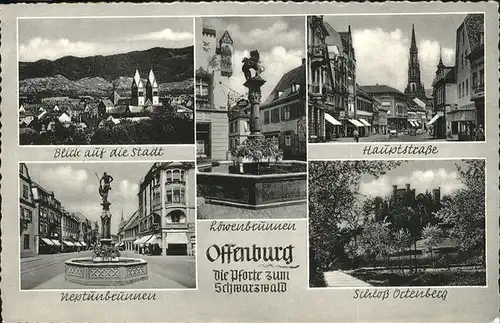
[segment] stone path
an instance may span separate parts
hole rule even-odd
[[[324,272],[324,276],[326,283],[328,287],[371,287],[372,285],[341,271],[332,271],[328,272]]]

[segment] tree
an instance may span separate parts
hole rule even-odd
[[[459,249],[468,252],[473,252],[481,255],[484,264],[485,250],[485,161],[479,159],[475,160],[462,160],[461,164],[456,164],[457,170],[459,174],[459,179],[466,187],[458,190],[452,194],[451,199],[443,200],[441,209],[435,214],[446,225],[450,227],[449,232],[451,237],[457,238]]]
[[[388,223],[371,221],[365,224],[362,232],[357,241],[358,245],[357,252],[359,256],[366,258],[375,266],[377,258],[381,258],[385,260],[386,264],[391,254],[394,250],[391,237],[391,231]]]
[[[428,224],[427,226],[423,228],[422,233],[422,242],[425,249],[428,253],[430,253],[432,264],[433,268],[434,266],[433,249],[439,245],[443,240],[443,233],[441,229],[436,225],[434,225]]]
[[[317,270],[323,271],[330,268],[331,264],[337,262],[336,267],[341,267],[345,265],[344,248],[354,236],[353,230],[345,230],[354,206],[362,197],[357,193],[359,188],[361,174],[367,174],[377,177],[383,175],[389,170],[400,165],[399,161],[311,161],[309,165],[309,212],[310,272],[313,276]]]
[[[402,255],[403,255],[405,251],[411,247],[411,244],[413,240],[411,235],[408,231],[404,229],[401,229],[396,232],[395,232],[393,236],[395,249],[398,251],[399,255],[399,265],[400,269],[404,272],[403,259]]]

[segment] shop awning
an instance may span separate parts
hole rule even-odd
[[[447,113],[447,121],[452,122],[460,122],[475,121],[476,119],[476,111],[474,110],[456,110]]]
[[[158,237],[154,235],[147,241],[147,244],[151,244],[152,245],[156,244],[160,245],[161,243],[161,238]]]
[[[51,246],[55,244],[49,239],[45,238],[41,238],[42,241],[46,244]]]
[[[144,237],[141,237],[137,239],[132,243],[136,245],[140,244],[142,239],[144,239]]]
[[[366,119],[361,118],[358,120],[365,126],[369,127],[372,125],[365,120]]]
[[[439,111],[427,124],[427,125],[431,125],[436,122],[436,121],[438,118],[443,116],[443,112],[441,111]]]
[[[167,244],[187,244],[188,242],[186,233],[184,233],[168,232],[166,242],[167,240]]]
[[[364,125],[362,123],[355,119],[348,119],[348,121],[352,123],[354,126],[359,127],[364,127]]]
[[[73,243],[69,241],[63,240],[63,244],[67,246],[74,246],[74,244]]]
[[[51,239],[51,241],[52,241],[54,245],[59,246],[61,245],[59,241],[54,239]]]
[[[134,242],[133,244],[140,245],[144,244],[154,235],[148,235],[141,237],[135,241]]]
[[[74,245],[79,247],[83,246],[78,242],[74,242]]]
[[[80,244],[85,247],[88,245],[85,243],[86,242],[81,241],[80,240]]]
[[[420,127],[420,123],[418,121],[414,121],[416,127]]]
[[[327,113],[323,114],[325,115],[325,120],[329,122],[331,124],[335,126],[340,126],[343,124],[334,118],[334,117]]]

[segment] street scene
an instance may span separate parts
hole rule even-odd
[[[215,17],[196,19],[196,120],[198,219],[243,219],[296,218],[306,216],[306,86],[305,82],[306,64],[304,49],[304,17]]]
[[[134,288],[196,288],[195,184],[195,162],[177,162],[137,163],[124,163],[51,164],[37,163],[19,163],[20,199],[20,233],[21,289],[53,289],[101,287]]]
[[[194,82],[194,56],[192,18],[78,18],[74,19],[20,19],[18,23],[19,35],[19,145],[172,144],[194,144],[194,100],[193,96]]]
[[[486,286],[485,234],[485,159],[468,159],[464,160],[343,161],[309,161],[309,287],[432,286]]]
[[[484,14],[447,14],[443,15],[343,16],[307,16],[308,32],[308,126],[310,143],[347,142],[375,142],[392,141],[401,142],[424,141],[485,141],[484,119]]]

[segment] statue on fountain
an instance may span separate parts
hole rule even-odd
[[[250,70],[253,69],[255,72],[255,76],[252,78],[256,79],[259,78],[261,73],[265,71],[265,69],[260,63],[260,55],[258,51],[259,50],[253,50],[250,52],[250,56],[249,58],[245,57],[243,58],[242,63],[243,63],[242,70],[246,79],[247,80],[251,79],[252,75]]]
[[[99,193],[102,199],[102,202],[105,204],[109,203],[108,200],[108,194],[111,189],[111,185],[110,185],[113,180],[113,177],[104,172],[104,173],[100,180],[99,181]]]

